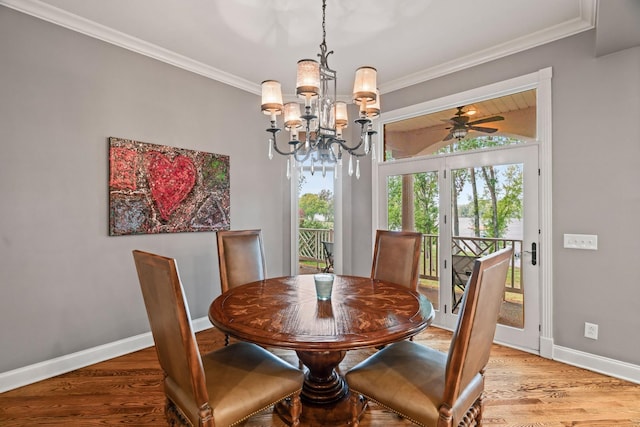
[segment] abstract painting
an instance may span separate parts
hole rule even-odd
[[[229,228],[230,222],[229,213],[230,201],[229,160],[228,156],[147,143],[131,140],[111,137],[109,141],[109,164],[110,168],[109,189],[109,234],[113,236],[126,235],[225,230]]]

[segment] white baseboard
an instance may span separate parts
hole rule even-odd
[[[153,339],[150,331],[142,334],[77,352],[6,372],[0,374],[0,393],[30,384],[65,373],[149,347],[153,345]],[[197,332],[213,327],[207,317],[192,320],[193,331]]]
[[[546,337],[542,337],[541,335],[540,340],[540,356],[545,357],[543,358],[553,359],[553,347],[554,349],[553,339]]]
[[[554,346],[553,351],[553,359],[557,361],[606,375],[635,383],[640,385],[640,366],[603,357],[560,346]]]
[[[106,344],[46,361],[5,372],[0,374],[0,393],[33,383],[139,350],[152,346],[153,340],[150,332]],[[635,383],[640,384],[640,366],[627,363],[559,346],[553,346],[552,341],[541,343],[541,356],[553,359],[557,361]],[[212,327],[208,318],[204,317],[192,321],[193,331],[198,332]],[[552,356],[550,358],[549,349],[552,345]]]

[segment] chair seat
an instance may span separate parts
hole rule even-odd
[[[302,372],[259,346],[250,343],[238,342],[202,356],[202,362],[205,374],[210,406],[213,408],[213,414],[216,425],[231,426],[249,417],[245,414],[255,414],[299,390],[304,376]],[[185,415],[192,420],[198,420],[198,409],[193,399],[186,396],[179,387],[173,387],[166,382],[167,394],[185,411],[187,407],[190,413]]]
[[[390,409],[417,424],[425,426],[436,426],[439,418],[439,408],[442,403],[445,386],[445,374],[447,359],[447,354],[417,343],[406,341],[402,341],[388,346],[349,370],[345,376],[351,390]],[[466,411],[481,394],[483,389],[483,377],[478,374],[472,381],[472,385],[464,397],[459,399],[453,409],[454,419],[460,420]],[[375,394],[365,392],[361,390],[375,390]]]

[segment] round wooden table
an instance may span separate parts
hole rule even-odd
[[[302,275],[267,279],[233,288],[216,298],[210,306],[209,317],[213,325],[225,333],[238,339],[264,345],[294,350],[307,369],[302,394],[303,408],[302,421],[317,425],[344,425],[349,420],[348,387],[343,377],[338,374],[335,369],[343,359],[347,351],[360,348],[380,346],[412,337],[426,328],[433,321],[434,313],[431,303],[422,295],[403,286],[362,277],[336,275],[331,300],[319,301],[316,297],[313,275]],[[282,417],[285,411],[278,411]]]

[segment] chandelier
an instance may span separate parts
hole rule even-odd
[[[336,72],[328,66],[327,58],[334,51],[327,51],[325,22],[326,0],[322,1],[322,41],[320,45],[319,62],[312,59],[303,59],[297,62],[296,96],[304,99],[304,105],[294,102],[283,103],[280,82],[273,80],[262,81],[262,103],[261,108],[264,114],[270,115],[270,128],[265,130],[270,133],[268,149],[269,160],[273,158],[273,151],[287,157],[286,176],[290,178],[293,166],[301,168],[307,163],[312,175],[318,167],[325,177],[327,166],[342,166],[343,155],[348,154],[348,173],[351,177],[354,172],[354,157],[356,178],[360,177],[360,158],[370,154],[375,160],[375,149],[371,138],[377,132],[372,129],[372,119],[380,115],[380,100],[376,82],[377,72],[375,68],[368,66],[359,67],[356,71],[352,101],[359,105],[359,117],[354,121],[361,126],[358,144],[350,145],[343,139],[343,130],[348,126],[347,103],[337,100],[336,89],[337,83]],[[284,129],[289,132],[288,148],[282,149],[278,146],[277,135],[281,130],[277,123],[277,115],[282,115]],[[335,167],[334,176],[337,180],[339,167]]]

